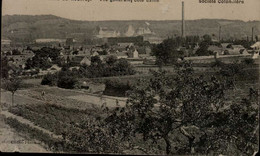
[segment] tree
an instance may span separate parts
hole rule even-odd
[[[91,59],[91,65],[98,65],[102,64],[102,61],[99,56],[92,56]]]
[[[234,124],[230,125],[230,122],[226,122],[228,117],[238,118],[235,114],[227,110],[225,104],[226,98],[225,93],[231,86],[230,82],[221,77],[217,77],[213,75],[208,77],[202,75],[198,76],[194,75],[193,71],[189,63],[185,63],[177,69],[177,75],[173,76],[167,76],[165,71],[154,72],[152,77],[147,81],[141,81],[135,86],[128,99],[126,107],[116,109],[108,116],[106,120],[111,127],[112,131],[116,131],[122,135],[122,138],[127,139],[137,135],[142,135],[143,141],[152,140],[155,144],[161,140],[165,141],[165,150],[166,154],[176,153],[181,152],[182,154],[187,153],[202,153],[207,154],[211,150],[221,149],[219,154],[227,152],[224,146],[223,148],[219,147],[211,148],[211,144],[215,142],[221,143],[221,139],[229,143],[229,133],[221,133],[222,137],[217,137],[217,134],[223,130],[218,128],[219,127],[225,128],[227,132],[230,132],[239,125],[238,121],[232,120]],[[186,145],[184,148],[176,146],[177,147],[172,148],[173,143],[178,144],[177,139],[172,139],[177,135],[187,139],[182,139],[181,142]],[[244,129],[240,129],[240,131],[233,135],[238,135]]]
[[[117,61],[117,57],[113,55],[109,56],[105,59],[106,63],[110,66],[115,65],[113,64]]]
[[[78,82],[77,77],[76,79],[76,75],[74,75],[72,71],[67,67],[63,67],[61,71],[59,72],[58,73],[57,86],[61,88],[71,89],[75,88],[75,86]]]
[[[211,55],[213,54],[209,51],[208,50],[209,46],[212,45],[212,41],[211,36],[206,34],[206,35],[203,36],[203,41],[199,43],[199,48],[196,52],[197,55],[200,56],[206,56]]]
[[[27,60],[25,69],[39,68],[44,69],[50,68],[52,65],[53,64],[60,64],[60,62],[62,62],[60,55],[60,50],[59,50],[55,48],[44,47],[39,50],[35,51],[34,50],[35,56],[31,59],[29,59]],[[50,58],[52,61],[51,63],[49,60]]]
[[[154,56],[156,56],[156,64],[161,65],[170,65],[176,63],[177,59],[181,56],[180,55],[177,51],[178,45],[179,47],[178,42],[173,39],[166,39],[161,43],[155,46],[152,50]]]
[[[6,57],[1,57],[1,69],[0,67],[1,78],[8,78],[9,75],[8,72],[10,70],[10,66],[8,64],[8,58]]]
[[[12,94],[12,107],[14,103],[14,95],[17,90],[21,87],[21,80],[16,76],[14,76],[10,78],[5,80],[3,86],[4,89],[11,92]]]
[[[12,55],[21,55],[21,52],[19,50],[15,49],[12,50]]]
[[[48,85],[53,86],[57,84],[57,74],[55,73],[56,74],[52,74],[48,73],[48,74],[44,76],[41,82],[41,85]]]
[[[125,59],[119,59],[114,65],[112,69],[112,72],[115,73],[114,76],[125,75],[131,75],[135,74],[135,72],[133,68],[129,62]]]

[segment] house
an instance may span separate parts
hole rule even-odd
[[[11,64],[15,66],[23,69],[25,68],[25,64],[27,60],[32,58],[34,56],[30,55],[8,55],[7,58],[9,60],[8,64],[11,65]]]
[[[150,29],[149,27],[140,27],[136,30],[136,34],[139,35],[150,34],[154,34]]]
[[[258,50],[259,52],[260,48],[260,41],[257,42],[251,46],[250,47],[254,50]]]
[[[240,54],[245,55],[250,55],[246,49],[241,49],[240,52]]]
[[[239,55],[244,54],[242,55],[247,55],[248,53],[249,52],[245,51],[246,49],[241,45],[234,45],[230,44],[225,48],[223,48],[224,54],[225,55]]]
[[[1,39],[1,45],[4,46],[10,46],[11,42],[11,40],[5,39]]]
[[[118,52],[116,53],[116,57],[119,59],[124,58],[128,58],[127,52],[125,51],[123,52]]]
[[[139,53],[135,48],[134,50],[130,50],[128,53],[128,56],[131,58],[139,58]]]
[[[87,66],[91,65],[91,61],[90,61],[89,57],[85,56],[80,62],[80,65],[89,65]]]
[[[104,27],[99,27],[98,35],[96,35],[97,38],[101,38],[114,37],[120,36],[120,32],[114,30],[110,28]]]
[[[21,54],[24,55],[28,55],[33,57],[35,55],[32,50],[28,50],[24,49],[25,50],[22,50]]]
[[[79,50],[78,52],[78,56],[79,55],[91,56],[91,54],[90,49],[82,49],[84,50]]]
[[[231,49],[238,49],[236,50],[246,49],[241,45],[231,45]]]
[[[253,49],[252,54],[253,55],[252,58],[255,59],[259,57],[260,49],[260,41],[257,42],[250,47]]]
[[[109,57],[109,56],[113,56],[113,55],[99,55],[100,60],[104,62],[108,56]],[[114,56],[115,56],[115,55]]]
[[[223,48],[227,48],[233,44],[231,43],[221,43],[221,47]]]
[[[49,68],[46,70],[50,73],[54,73],[61,70],[61,67],[60,67],[55,64],[53,65]]]
[[[91,56],[99,56],[99,53],[96,51],[94,51]]]
[[[227,48],[229,49],[224,50],[224,55],[240,55],[240,50],[235,49],[231,49]]]
[[[216,54],[221,55],[223,54],[223,48],[216,46],[212,45],[208,47],[208,50],[212,52],[214,53],[212,54]]]
[[[38,43],[63,43],[66,41],[64,39],[60,39],[46,38],[47,39],[42,38],[40,39],[36,39],[35,42]]]
[[[133,46],[133,43],[119,43],[117,44],[121,47],[129,47]]]

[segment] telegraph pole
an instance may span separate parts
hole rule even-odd
[[[185,20],[184,17],[185,19],[184,14],[184,3],[182,0],[182,38],[186,37],[185,36]]]
[[[254,27],[252,27],[252,43],[254,40]]]
[[[221,40],[221,26],[219,26],[219,43]]]

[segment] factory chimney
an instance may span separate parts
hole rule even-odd
[[[186,37],[185,36],[185,26],[184,13],[184,3],[182,0],[182,38]]]

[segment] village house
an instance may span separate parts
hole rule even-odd
[[[90,60],[87,56],[76,56],[72,57],[68,56],[70,58],[70,62],[72,66],[79,66],[84,64],[88,64],[86,65],[90,64],[89,61],[90,63],[89,59]]]
[[[49,68],[46,70],[50,73],[56,73],[56,72],[61,70],[61,66],[60,68],[59,66],[55,64],[53,65]]]
[[[27,60],[32,58],[34,55],[9,55],[7,56],[6,56],[8,60],[8,63],[20,68],[23,69],[25,68],[25,64]]]
[[[97,35],[96,36],[97,38],[101,38],[114,37],[120,36],[120,32],[114,30],[106,27],[99,27],[99,30]]]
[[[12,40],[5,39],[1,39],[1,46],[4,47],[10,47],[11,41]]]
[[[139,52],[135,49],[133,50],[129,50],[128,53],[129,58],[139,58]]]
[[[251,46],[250,46],[253,50],[258,51],[260,51],[260,41],[259,41],[255,43]]]
[[[233,45],[230,43],[223,43],[222,42],[221,47],[220,47],[213,45],[209,46],[208,50],[212,52],[216,55],[249,55],[248,51],[241,45]]]
[[[248,51],[241,45],[235,45],[230,44],[226,45],[223,45],[227,48],[223,48],[223,54],[226,55],[249,55]]]
[[[229,48],[227,47],[232,45],[233,44],[229,43],[221,43],[221,47],[225,49],[225,48]]]
[[[259,57],[260,51],[260,41],[257,42],[250,47],[252,50],[252,58],[255,59]]]
[[[219,55],[223,55],[224,53],[223,48],[213,45],[212,45],[208,47],[208,50],[212,52],[213,54],[218,56]]]
[[[90,57],[85,56],[80,62],[80,65],[89,65],[87,66],[91,65],[91,63],[90,59],[91,61]]]
[[[99,56],[99,53],[96,51],[95,51],[90,55],[93,56]]]
[[[117,52],[116,55],[117,59],[126,58],[124,59],[128,58],[127,51],[122,51],[124,52]]]

